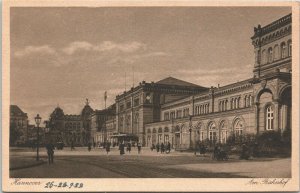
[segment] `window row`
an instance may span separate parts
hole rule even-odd
[[[244,98],[244,107],[248,107],[252,106],[253,97],[250,95],[246,95]]]
[[[165,112],[164,115],[163,119],[164,121],[176,119],[183,118],[185,118],[189,116],[189,108],[184,108],[183,110],[181,109],[174,111],[169,112]]]
[[[219,110],[220,112],[225,111],[227,110],[228,102],[228,100],[223,100],[219,101]]]
[[[232,109],[236,109],[240,108],[240,97],[234,97],[236,98],[231,98],[230,104],[230,108]]]
[[[207,103],[208,104],[196,105],[195,108],[195,115],[199,115],[208,114],[209,112],[209,104]]]
[[[133,107],[139,106],[140,102],[139,98],[135,98],[133,101]],[[127,101],[126,104],[126,109],[128,109],[132,107],[132,105],[131,101]],[[121,104],[120,107],[120,111],[124,111],[125,109],[124,104]]]
[[[292,55],[292,43],[290,39],[287,43],[283,42],[279,45],[276,44],[274,47],[269,47],[268,49],[264,49],[261,54],[261,62],[262,64],[271,63],[274,61],[281,59],[283,59]]]

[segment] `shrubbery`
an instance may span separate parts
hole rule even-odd
[[[207,139],[201,142],[200,143],[206,147],[208,151],[212,152],[215,146],[218,145],[226,152],[241,155],[243,143],[247,146],[250,154],[254,157],[263,157],[286,156],[291,156],[291,129],[287,129],[281,134],[281,130],[277,131],[266,131],[259,135],[251,134],[247,134],[236,136],[232,133],[228,138],[226,144],[219,144],[218,141],[211,141]]]

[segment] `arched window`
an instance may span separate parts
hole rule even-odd
[[[211,122],[209,125],[209,140],[215,142],[217,141],[217,131],[216,126],[214,122]]]
[[[281,58],[285,58],[286,56],[286,45],[284,41],[282,44],[281,42]]]
[[[292,54],[292,43],[290,39],[288,42],[288,56],[291,56]]]
[[[169,132],[169,128],[167,127],[165,127],[164,130],[165,133]]]
[[[236,121],[234,125],[234,128],[235,136],[239,136],[243,134],[243,126],[244,128],[243,122],[239,119],[237,120]]]
[[[273,60],[273,49],[270,47],[268,50],[268,61],[270,64]]]
[[[274,128],[274,113],[273,108],[272,106],[268,106],[266,109],[266,130],[273,130]]]
[[[279,47],[280,46],[276,45],[274,47],[274,60],[278,60],[279,58]]]

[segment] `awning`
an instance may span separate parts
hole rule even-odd
[[[128,139],[138,139],[138,136],[134,134],[122,133],[116,133],[112,135],[109,137],[114,138],[120,138],[123,139],[121,138],[125,139],[127,138]]]

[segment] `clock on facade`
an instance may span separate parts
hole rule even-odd
[[[152,94],[148,93],[146,95],[146,103],[151,103],[151,95]]]

